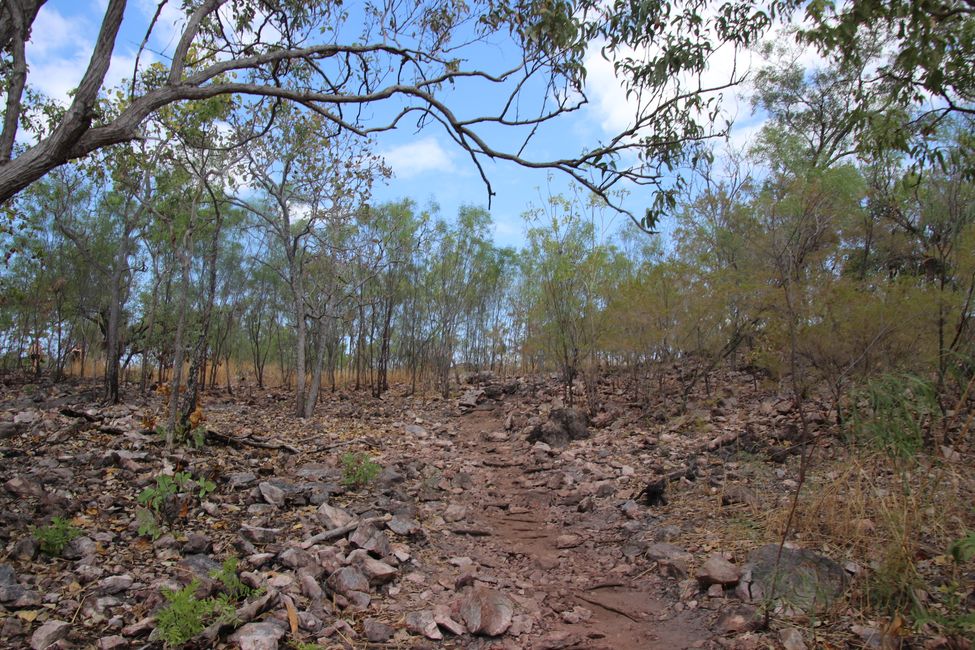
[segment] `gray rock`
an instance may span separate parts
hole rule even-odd
[[[323,503],[317,510],[317,517],[320,522],[327,530],[331,530],[342,527],[350,523],[354,518],[352,515],[343,509],[332,506],[327,503]]]
[[[286,631],[279,626],[269,622],[253,622],[245,625],[231,636],[230,640],[239,644],[240,650],[278,650],[280,639],[284,637]]]
[[[363,592],[367,592],[369,587],[369,580],[360,570],[349,565],[348,567],[343,567],[336,571],[327,579],[326,584],[332,591],[348,596],[350,592],[356,591]]]
[[[194,554],[207,553],[212,550],[212,542],[207,536],[197,532],[192,532],[187,535],[187,539],[182,548],[183,553],[188,554]]]
[[[394,628],[374,618],[366,618],[363,622],[363,631],[368,641],[372,643],[376,643],[380,644],[385,643],[390,640],[395,632]]]
[[[483,587],[474,587],[462,601],[459,614],[470,633],[491,636],[497,636],[502,634],[511,626],[513,611],[513,604],[509,598],[499,592]]]
[[[467,508],[460,504],[452,503],[447,506],[443,516],[445,521],[453,523],[463,520],[467,514]]]
[[[778,637],[783,646],[784,650],[808,650],[801,633],[797,629],[789,627],[791,628],[784,628],[779,631]]]
[[[280,528],[264,528],[243,524],[240,529],[240,535],[245,539],[254,543],[261,544],[266,544],[275,541],[282,531]]]
[[[411,517],[400,515],[394,515],[387,524],[387,528],[396,534],[402,536],[408,536],[414,534],[420,530],[420,525]]]
[[[823,613],[844,593],[848,583],[848,576],[841,566],[828,558],[805,549],[782,548],[781,561],[776,569],[778,545],[770,544],[757,549],[750,554],[742,572],[741,583],[735,592],[744,600],[752,602],[763,601],[772,596],[780,604],[810,614]],[[772,583],[772,576],[776,576],[774,589]]]
[[[368,579],[371,584],[378,585],[385,584],[392,581],[397,576],[397,569],[381,561],[374,559],[369,556],[368,552],[362,549],[358,549],[349,554],[347,560],[351,566],[358,568]]]
[[[466,391],[459,399],[458,406],[462,408],[474,408],[485,399],[485,393],[482,389],[477,388]]]
[[[667,560],[676,561],[689,562],[693,560],[693,556],[682,548],[666,542],[658,542],[647,545],[645,550],[645,554],[647,558],[653,561]]]
[[[0,439],[6,439],[14,436],[20,433],[24,430],[24,425],[19,423],[5,421],[0,423]]]
[[[33,634],[30,641],[30,647],[34,650],[44,650],[53,644],[67,637],[71,627],[70,623],[58,620],[49,620],[39,627]]]
[[[263,482],[259,484],[258,488],[262,496],[267,503],[280,508],[285,505],[286,495],[285,491],[281,488],[269,482]]]
[[[299,575],[299,581],[302,594],[312,600],[318,600],[324,597],[324,593],[315,577],[308,574]]]
[[[404,427],[405,434],[418,438],[425,438],[429,435],[427,431],[421,426],[414,424],[409,424]]]
[[[698,571],[696,575],[697,580],[705,587],[713,585],[719,585],[730,586],[735,584],[739,581],[740,575],[740,569],[719,554],[712,554],[704,564]]]
[[[465,626],[453,618],[450,608],[445,605],[442,604],[435,606],[433,612],[434,619],[438,626],[454,635],[459,636],[465,634],[467,631]]]
[[[415,634],[419,634],[431,640],[441,640],[443,637],[434,618],[432,611],[428,610],[408,613],[405,618],[406,629]]]
[[[132,585],[134,581],[131,575],[123,574],[124,575],[111,576],[100,580],[97,587],[99,593],[108,595],[120,593],[129,589]]]
[[[289,548],[278,554],[278,561],[284,565],[293,569],[298,569],[302,567],[307,567],[317,564],[315,559],[309,552],[295,548]]]
[[[528,435],[528,442],[533,443],[539,441],[545,442],[549,445],[561,447],[567,445],[570,441],[588,438],[589,434],[586,415],[582,410],[575,408],[552,409],[548,419],[543,423],[534,427]]]
[[[240,489],[248,487],[256,483],[258,479],[257,475],[251,472],[238,472],[236,473],[231,473],[227,475],[227,485],[232,490]]]
[[[111,635],[99,639],[96,644],[97,650],[122,650],[129,647],[129,642],[123,636],[117,635]]]
[[[380,558],[388,556],[392,553],[392,548],[386,535],[371,524],[361,524],[356,529],[349,537],[349,541],[352,545],[365,550],[375,556]]]
[[[761,501],[755,493],[744,485],[736,484],[725,486],[721,498],[721,503],[725,506],[736,504],[745,504],[754,508],[761,508]]]

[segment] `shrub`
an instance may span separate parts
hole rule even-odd
[[[377,477],[381,470],[381,466],[364,453],[350,453],[345,454],[340,458],[343,466],[343,472],[342,483],[348,487],[362,487]]]
[[[37,541],[42,552],[54,556],[60,556],[67,544],[80,535],[81,530],[73,526],[66,520],[60,517],[54,517],[50,525],[32,529],[32,534]]]
[[[936,387],[931,381],[912,375],[895,375],[889,374],[870,381],[865,387],[853,394],[853,406],[852,429],[856,438],[884,451],[892,458],[907,459],[915,457],[923,448],[939,411]]]

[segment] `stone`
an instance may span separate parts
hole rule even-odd
[[[703,587],[708,587],[715,584],[728,586],[735,585],[739,580],[741,573],[739,568],[727,560],[721,554],[712,554],[704,564],[697,572],[696,577]]]
[[[262,496],[267,503],[280,508],[285,505],[286,495],[285,491],[281,488],[269,482],[263,482],[259,484],[258,488]]]
[[[20,423],[5,421],[0,423],[0,439],[4,439],[12,437],[23,431],[24,427],[25,426]]]
[[[257,475],[251,472],[236,472],[227,475],[227,486],[232,490],[242,489],[250,486],[257,482],[258,478]]]
[[[368,591],[369,585],[368,578],[358,569],[349,565],[336,571],[327,579],[326,584],[331,590],[346,596],[353,591],[357,591],[364,592]]]
[[[129,589],[132,585],[134,581],[131,575],[123,574],[124,575],[111,576],[103,579],[98,582],[97,588],[99,593],[108,595],[120,593]]]
[[[673,561],[689,562],[693,560],[693,556],[688,552],[678,546],[665,542],[656,542],[647,545],[644,553],[647,558],[652,561],[668,560]]]
[[[43,487],[40,483],[26,479],[27,478],[17,476],[8,480],[4,484],[5,489],[13,495],[20,498],[35,497],[43,497],[46,493]]]
[[[805,549],[782,548],[781,559],[776,566],[779,547],[774,543],[757,549],[750,554],[742,572],[741,583],[735,593],[748,602],[762,601],[773,594],[776,602],[811,615],[825,612],[845,592],[849,579],[848,575],[840,565],[826,557]],[[777,576],[773,590],[772,579],[773,575]]]
[[[466,392],[458,399],[458,406],[462,408],[474,408],[485,399],[485,394],[484,390],[477,388],[466,390]]]
[[[642,508],[633,500],[631,499],[624,502],[620,507],[621,510],[628,519],[634,520],[639,518],[642,513]]]
[[[394,515],[387,524],[387,528],[397,535],[404,536],[413,535],[421,529],[419,524],[411,517],[400,515]]]
[[[392,581],[398,573],[397,569],[383,562],[370,557],[366,551],[362,549],[358,549],[349,554],[347,559],[350,565],[359,569],[367,578],[371,584],[378,585],[385,584]]]
[[[783,646],[784,650],[808,650],[801,633],[797,629],[789,627],[781,629],[778,634],[779,639]]]
[[[414,424],[407,424],[404,428],[405,433],[410,436],[417,438],[425,438],[429,435],[427,431],[421,426]]]
[[[125,637],[118,635],[111,635],[99,639],[96,644],[96,648],[99,650],[121,650],[129,647],[129,642]]]
[[[58,620],[49,620],[39,627],[33,634],[30,641],[30,647],[34,650],[44,650],[50,646],[67,637],[71,627],[70,623]]]
[[[182,548],[183,554],[204,554],[212,551],[212,542],[206,535],[196,532],[192,532],[187,535],[187,539]]]
[[[379,558],[386,557],[392,554],[392,548],[387,537],[384,533],[371,524],[361,524],[356,529],[349,537],[349,541],[353,546],[364,549],[374,556]]]
[[[583,538],[579,535],[569,533],[567,534],[559,535],[556,539],[556,548],[563,549],[573,548],[582,544]]]
[[[453,618],[450,608],[445,605],[441,604],[436,606],[433,611],[433,617],[438,626],[454,635],[459,636],[465,634],[467,631],[465,626]]]
[[[443,636],[438,627],[433,614],[430,610],[423,610],[409,613],[405,616],[405,623],[407,630],[415,634],[419,634],[431,640],[442,640]]]
[[[383,644],[390,640],[395,632],[394,628],[374,618],[366,618],[362,624],[364,633],[367,640],[371,643]]]
[[[299,581],[302,594],[312,600],[318,600],[324,597],[324,593],[316,578],[309,574],[304,574],[299,576]]]
[[[316,564],[316,559],[308,552],[304,550],[292,547],[281,552],[278,556],[278,561],[282,564],[290,568],[295,569],[312,566]]]
[[[265,544],[274,542],[282,531],[280,528],[265,528],[243,524],[240,528],[240,534],[243,538],[256,544]]]
[[[571,441],[585,439],[589,437],[586,414],[580,409],[574,408],[558,408],[552,410],[547,420],[541,424],[534,427],[530,432],[527,439],[530,444],[540,441],[544,442],[551,446],[564,447]]]
[[[343,509],[332,506],[327,503],[323,503],[317,510],[317,518],[327,530],[331,530],[345,526],[353,521],[354,517],[349,513]]]
[[[451,503],[446,509],[443,516],[445,521],[452,523],[463,520],[467,514],[467,508],[461,504]]]
[[[285,630],[276,624],[268,622],[252,622],[243,626],[230,637],[230,641],[238,643],[240,650],[278,650],[279,642],[285,635]]]
[[[716,624],[719,631],[723,634],[736,634],[757,629],[761,622],[754,608],[747,606],[743,606],[728,612],[719,617]]]
[[[475,586],[461,602],[459,615],[469,631],[473,634],[496,636],[503,634],[511,625],[513,612],[513,605],[510,599],[502,593],[485,587]]]
[[[722,493],[721,500],[722,505],[725,506],[736,504],[745,504],[753,508],[761,508],[762,504],[761,501],[755,493],[744,485],[737,484],[733,484],[725,487]]]

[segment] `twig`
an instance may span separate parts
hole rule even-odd
[[[492,532],[481,529],[471,528],[452,528],[448,529],[451,533],[459,535],[466,535],[478,537],[492,536]]]
[[[321,542],[339,538],[353,531],[361,525],[368,524],[373,524],[388,521],[391,517],[387,515],[363,519],[357,519],[344,526],[312,536],[301,543],[299,548],[307,549],[316,544]]]
[[[266,442],[253,439],[233,436],[206,429],[206,436],[224,444],[233,445],[243,445],[266,449],[280,449],[295,454],[299,454],[300,450],[290,445],[277,441]]]

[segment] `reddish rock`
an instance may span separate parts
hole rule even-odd
[[[460,616],[469,631],[473,634],[496,636],[503,634],[511,625],[513,612],[513,604],[509,598],[499,592],[483,587],[474,587],[460,605]]]

